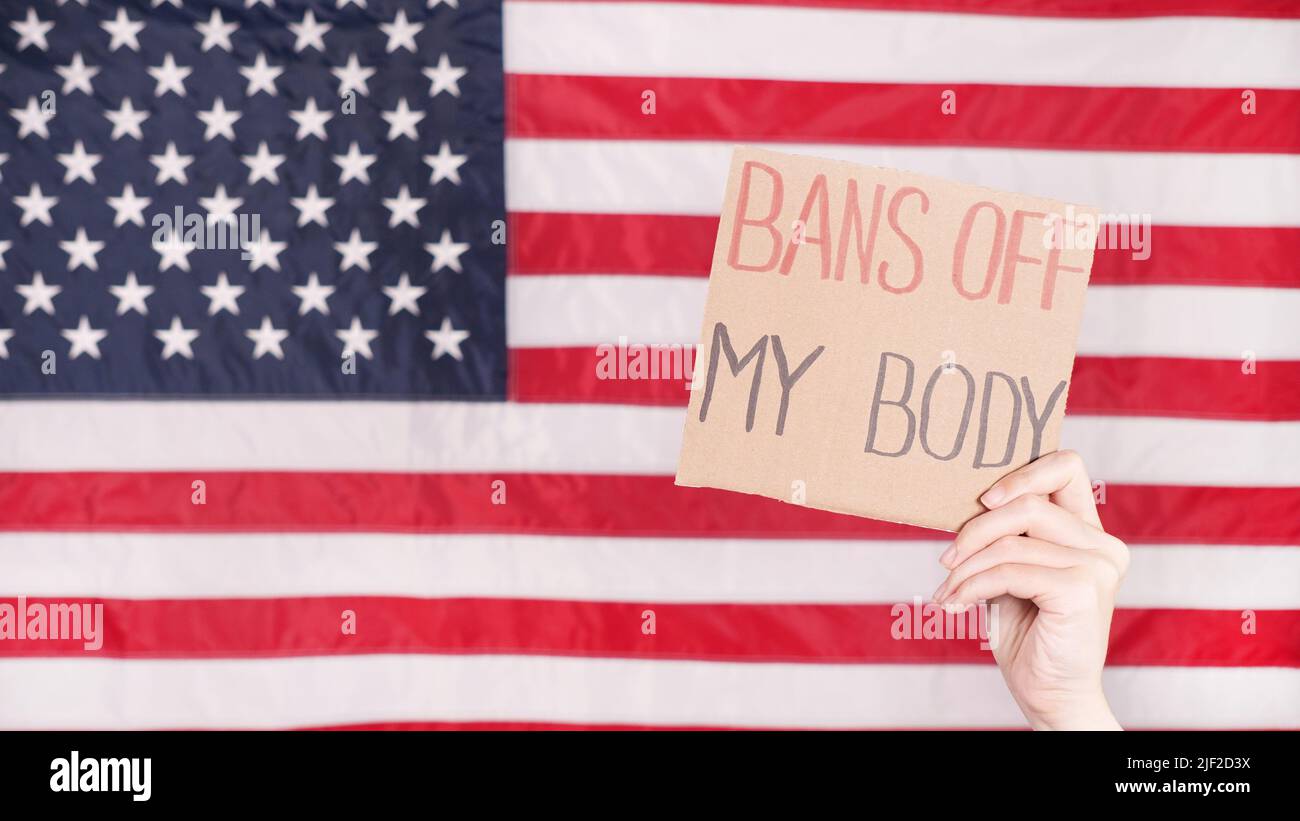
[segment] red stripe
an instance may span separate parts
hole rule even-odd
[[[718,5],[776,5],[896,11],[1009,15],[1035,17],[1125,18],[1157,16],[1202,16],[1288,18],[1300,17],[1300,8],[1291,0],[660,0],[664,2],[694,2]],[[569,0],[573,2],[594,2],[598,0]]]
[[[722,78],[580,76],[513,74],[506,76],[511,115],[507,121],[508,136],[544,138],[921,145],[1141,151],[1294,153],[1300,150],[1300,90],[1256,89],[1257,113],[1243,116],[1241,88],[1189,88],[1026,86],[987,84],[889,84]],[[655,93],[655,114],[642,113],[643,93]],[[945,115],[940,109],[948,92],[955,92],[955,113]]]
[[[439,654],[502,654],[787,663],[992,663],[970,623],[973,639],[922,639],[925,609],[900,611],[890,604],[691,604],[644,602],[629,603],[522,599],[431,599],[343,595],[303,598],[151,600],[99,599],[27,599],[28,605],[102,603],[102,646],[87,652],[83,640],[0,640],[0,656],[16,657],[93,655],[120,658],[211,658],[402,653]],[[1115,611],[1108,662],[1117,665],[1184,666],[1300,666],[1300,610],[1256,611],[1256,632],[1243,635],[1241,611],[1122,609]],[[356,634],[342,632],[343,613],[355,614]],[[655,634],[643,633],[646,610],[654,611]]]
[[[1254,363],[1254,373],[1244,373],[1242,361],[1147,357],[1076,357],[1067,408],[1070,415],[1128,415],[1266,421],[1300,420],[1300,361],[1267,361]],[[695,354],[689,346],[682,349],[680,365],[676,371],[661,370],[665,378],[601,379],[595,366],[603,359],[621,355],[616,347],[603,351],[596,347],[526,348],[511,350],[511,399],[523,402],[560,403],[571,402],[686,406],[689,398],[689,377]]]
[[[517,275],[546,274],[622,274],[708,276],[719,222],[716,217],[698,216],[515,212],[510,215],[510,273]],[[1253,227],[1192,227],[1163,225],[1151,227],[1149,260],[1135,260],[1131,251],[1108,249],[1097,250],[1091,279],[1092,284],[1157,284],[1300,287],[1300,228]]]
[[[0,473],[0,531],[316,532],[385,532],[550,534],[668,537],[931,539],[947,537],[936,531],[800,507],[761,497],[717,490],[676,487],[671,476],[569,474],[432,474],[246,472],[196,471],[121,473]],[[1109,531],[1133,543],[1272,544],[1300,546],[1300,488],[1195,487],[1110,484],[1100,513]],[[197,478],[206,481],[206,505],[191,504],[191,483]],[[492,504],[493,483],[505,480],[509,504]]]

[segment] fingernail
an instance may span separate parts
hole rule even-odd
[[[949,546],[939,558],[940,563],[944,566],[951,569],[952,563],[956,556],[956,545],[955,542]]]
[[[995,486],[985,493],[981,498],[981,502],[987,507],[992,508],[1002,501],[1006,494],[1004,490],[999,486]]]
[[[930,598],[931,602],[938,603],[942,601],[942,595],[945,591],[948,584],[946,579],[934,592]]]

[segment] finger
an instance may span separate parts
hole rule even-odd
[[[973,575],[946,595],[941,604],[946,611],[959,612],[972,605],[1004,595],[1031,601],[1041,610],[1065,612],[1071,592],[1076,588],[1074,570],[1069,568],[1053,568],[1026,564],[1004,563]]]
[[[1003,536],[1025,535],[1066,546],[1086,549],[1099,547],[1105,534],[1043,497],[1035,495],[1024,495],[1005,505],[975,517],[963,526],[948,549],[940,558],[941,564],[950,569]]]
[[[1047,496],[1054,502],[1091,525],[1100,527],[1092,486],[1082,459],[1075,451],[1065,450],[1047,454],[1002,478],[981,496],[980,501],[990,509],[1001,507],[1024,495],[1035,494]]]
[[[955,589],[974,575],[1001,564],[1027,564],[1055,568],[1064,568],[1077,566],[1086,554],[1081,551],[1038,539],[1021,536],[1004,536],[994,542],[986,548],[975,553],[954,568],[932,596],[932,601],[941,602],[947,592]]]

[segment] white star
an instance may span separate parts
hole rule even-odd
[[[106,330],[99,330],[91,328],[87,315],[82,315],[77,328],[60,330],[61,335],[71,343],[70,352],[70,358],[74,359],[83,353],[87,354],[95,359],[99,359],[101,355],[98,345],[108,334]]]
[[[214,101],[212,109],[206,111],[202,110],[197,111],[196,115],[205,126],[204,141],[210,141],[219,136],[232,141],[236,138],[233,127],[234,123],[242,117],[242,113],[238,111],[230,111],[226,109],[223,98],[217,97]]]
[[[208,221],[212,222],[221,221],[235,220],[235,212],[243,203],[243,198],[227,197],[224,184],[219,184],[213,196],[208,198],[202,197],[198,198],[198,202],[208,213]]]
[[[322,285],[319,281],[317,274],[313,272],[309,277],[308,284],[301,286],[292,286],[290,290],[300,299],[299,314],[304,315],[314,310],[326,315],[330,313],[327,298],[334,293],[336,287]]]
[[[163,342],[162,359],[166,360],[176,353],[187,359],[193,359],[194,355],[191,346],[199,334],[199,330],[185,329],[178,316],[174,316],[168,329],[162,330],[155,330],[153,336]]]
[[[403,223],[408,224],[413,227],[419,228],[417,216],[419,210],[427,204],[427,199],[410,197],[407,185],[402,185],[396,198],[383,198],[383,204],[391,213],[388,227],[392,228]]]
[[[114,51],[123,46],[138,52],[140,48],[137,36],[145,27],[144,23],[131,21],[124,8],[119,8],[117,16],[114,21],[102,22],[101,26],[110,36],[109,50]]]
[[[443,91],[447,91],[454,97],[460,97],[458,81],[468,73],[468,68],[452,66],[447,54],[443,53],[440,57],[437,65],[432,68],[426,68],[421,71],[431,82],[430,96],[434,97]]]
[[[427,7],[431,9],[436,8],[440,2],[445,2],[451,9],[458,9],[458,0],[428,0]]]
[[[374,358],[369,344],[379,335],[377,331],[364,329],[359,318],[354,316],[348,329],[335,330],[335,334],[344,344],[342,357],[352,356],[358,353],[368,360]]]
[[[301,52],[308,47],[313,47],[322,52],[326,51],[323,36],[332,28],[332,24],[322,23],[317,23],[312,10],[308,9],[301,23],[288,23],[288,27],[294,34],[296,38],[294,48],[296,52]]]
[[[102,155],[86,154],[82,140],[76,140],[72,153],[58,154],[56,159],[66,167],[64,182],[65,186],[78,179],[82,179],[93,185],[96,181],[94,168],[102,159]]]
[[[49,138],[47,124],[54,118],[56,111],[53,107],[48,111],[44,111],[44,107],[33,95],[24,109],[10,109],[10,114],[19,122],[19,129],[18,138],[21,139],[33,133],[45,139]]]
[[[445,267],[451,268],[455,273],[461,273],[462,269],[459,259],[462,254],[469,250],[470,246],[468,243],[459,243],[453,241],[449,230],[444,229],[438,243],[425,243],[424,248],[426,252],[433,256],[432,270],[435,274]]]
[[[419,111],[412,111],[408,106],[405,98],[400,98],[396,108],[393,112],[381,111],[381,116],[389,125],[387,140],[391,141],[401,136],[407,137],[418,142],[418,135],[415,127],[425,116],[425,112]]]
[[[230,283],[225,272],[220,272],[216,285],[208,286],[201,286],[200,290],[209,300],[208,315],[215,315],[222,310],[226,310],[234,315],[239,315],[237,300],[246,290],[244,286],[235,286]]]
[[[337,0],[336,8],[344,8],[348,3],[353,3],[364,10],[366,7],[366,0]]]
[[[128,183],[124,185],[122,196],[118,197],[107,197],[107,203],[115,210],[114,227],[120,227],[128,222],[144,227],[145,223],[143,209],[150,204],[151,198],[135,196],[132,184]]]
[[[178,8],[182,8],[181,0],[151,0],[151,7],[156,8],[162,5],[163,1]]]
[[[119,301],[115,312],[119,316],[125,315],[129,311],[134,310],[143,315],[147,315],[147,309],[145,301],[156,289],[152,286],[140,285],[134,272],[128,272],[123,285],[109,285],[109,291]]]
[[[308,96],[304,109],[300,111],[289,110],[289,115],[298,125],[295,139],[299,141],[303,140],[308,136],[315,136],[322,140],[327,140],[325,125],[333,116],[332,111],[318,109],[314,99]]]
[[[280,344],[289,336],[288,331],[275,329],[272,325],[269,316],[264,316],[261,325],[258,329],[245,331],[246,337],[254,341],[255,345],[252,358],[257,359],[268,353],[281,360],[285,357]]]
[[[366,271],[371,270],[368,258],[369,254],[374,252],[378,244],[374,242],[365,242],[361,238],[359,229],[354,228],[347,243],[339,242],[334,243],[335,250],[341,254],[343,258],[339,267],[340,271],[346,270],[354,265]]]
[[[0,359],[9,359],[9,352],[7,346],[8,341],[14,337],[14,330],[0,328]]]
[[[0,240],[0,270],[5,270],[6,266],[4,255],[12,246],[12,241],[6,240]]]
[[[438,331],[425,331],[424,336],[433,343],[432,359],[437,360],[447,353],[459,361],[463,360],[463,355],[459,345],[471,335],[468,331],[454,329],[449,317],[445,317]]]
[[[163,154],[149,156],[150,162],[158,168],[155,184],[160,185],[170,180],[174,180],[184,185],[188,184],[186,169],[194,160],[193,155],[180,155],[176,150],[175,144],[169,141]]]
[[[330,69],[331,73],[340,80],[339,97],[345,96],[351,91],[355,91],[364,96],[369,96],[367,80],[375,74],[376,69],[361,66],[355,53],[353,53],[344,67]]]
[[[35,220],[49,226],[53,225],[50,209],[57,204],[58,198],[53,196],[47,197],[43,196],[39,184],[33,183],[28,196],[15,196],[13,200],[23,212],[20,222],[20,226],[26,226]]]
[[[215,46],[230,52],[232,48],[230,37],[238,28],[238,23],[225,23],[218,9],[214,8],[208,23],[199,22],[195,24],[195,28],[203,35],[201,50],[205,52]]]
[[[277,167],[285,161],[285,155],[274,155],[270,153],[265,140],[259,144],[258,152],[253,155],[245,155],[241,159],[249,168],[249,176],[248,181],[250,185],[264,179],[278,186],[279,182]]]
[[[0,168],[6,163],[9,158],[9,155],[5,153],[0,153]],[[0,174],[0,180],[3,180],[3,174]],[[1,70],[0,73],[4,73]]]
[[[423,29],[423,24],[414,24],[409,22],[404,10],[399,10],[392,24],[379,23],[379,27],[388,38],[386,50],[389,54],[400,48],[404,48],[413,53],[418,52],[414,37]]]
[[[268,231],[264,230],[257,239],[244,244],[241,258],[250,261],[250,271],[256,271],[261,267],[268,267],[275,271],[281,270],[278,255],[287,248],[287,242],[276,242],[272,240]]]
[[[33,44],[42,51],[48,51],[48,44],[46,36],[54,26],[53,22],[42,21],[38,18],[34,9],[28,7],[26,21],[15,21],[10,23],[11,28],[20,36],[15,50],[20,51]]]
[[[78,227],[74,240],[58,242],[60,249],[69,255],[68,269],[72,270],[82,265],[93,271],[97,269],[96,254],[103,250],[105,243],[101,241],[92,241],[88,239],[84,227]]]
[[[74,91],[81,91],[87,95],[93,96],[93,89],[91,81],[100,71],[100,67],[90,67],[85,64],[81,53],[77,52],[68,66],[55,66],[55,70],[64,80],[61,93],[67,95]]]
[[[49,284],[46,283],[41,272],[37,271],[34,275],[31,283],[27,285],[17,284],[15,289],[25,300],[23,315],[29,315],[38,309],[52,316],[55,312],[53,300],[62,290],[62,286]]]
[[[443,141],[437,155],[424,155],[423,161],[432,168],[430,183],[435,184],[444,179],[451,181],[455,185],[459,185],[461,181],[458,169],[467,161],[467,155],[451,153],[448,141]]]
[[[147,67],[147,71],[156,81],[155,96],[161,97],[169,91],[183,97],[187,95],[183,80],[193,72],[191,68],[176,65],[172,54],[168,53],[165,57],[162,65],[157,67]]]
[[[331,198],[319,197],[315,184],[309,186],[306,196],[299,198],[291,198],[291,204],[300,211],[297,226],[301,227],[313,222],[328,228],[327,210],[334,205],[335,200]]]
[[[152,245],[153,249],[160,255],[159,271],[165,271],[172,267],[177,267],[184,271],[189,272],[188,254],[196,250],[194,245],[185,241],[181,235],[173,231],[166,236],[161,242],[155,241]]]
[[[367,155],[360,152],[357,143],[353,142],[350,146],[347,155],[333,155],[334,162],[340,166],[340,186],[355,178],[368,185],[370,181],[368,167],[376,161],[376,155]]]
[[[396,286],[385,286],[381,289],[390,298],[389,315],[395,315],[401,311],[405,310],[419,317],[418,300],[427,292],[428,288],[411,285],[408,273],[402,273]]]
[[[275,8],[274,0],[245,0],[245,8],[251,8],[259,3],[265,5],[269,8]]]
[[[268,65],[265,53],[258,53],[253,66],[249,67],[240,67],[239,71],[246,79],[248,84],[245,96],[251,97],[264,90],[268,95],[275,96],[277,92],[274,82],[285,70],[281,67],[275,67]]]
[[[123,98],[122,107],[116,111],[107,108],[104,113],[113,125],[111,138],[116,140],[125,135],[129,135],[139,140],[143,140],[141,125],[150,115],[147,111],[135,111],[129,98]]]

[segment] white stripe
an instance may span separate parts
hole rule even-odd
[[[1300,155],[1161,153],[1152,152],[1056,151],[997,148],[768,144],[774,150],[902,169],[1007,191],[1016,191],[1099,208],[1101,212],[1146,215],[1156,224],[1243,226],[1300,226]],[[714,215],[720,212],[733,143],[706,141],[631,141],[526,139],[507,139],[506,156],[507,203],[510,211],[683,214]]]
[[[32,659],[4,661],[0,685],[0,728],[17,729],[274,728],[370,722],[430,721],[530,721],[786,727],[955,727],[1026,726],[994,665],[899,665],[763,664],[547,657],[378,655],[240,660],[186,660]],[[1279,668],[1111,668],[1104,673],[1108,696],[1118,718],[1129,727],[1300,727],[1300,670]]]
[[[0,438],[0,465],[11,471],[139,470],[193,470],[199,479],[203,470],[320,470],[627,473],[669,475],[675,472],[685,409],[607,405],[565,405],[434,402],[260,402],[38,401],[0,402],[0,429],[24,433]],[[1113,483],[1231,486],[1300,486],[1300,422],[1251,422],[1150,418],[1066,416],[1061,445],[1081,451],[1095,478]]]
[[[558,74],[775,78],[811,80],[1133,86],[1288,87],[1300,86],[1300,24],[1292,20],[1163,17],[1147,19],[1070,19],[708,4],[550,2],[505,2],[505,58],[507,71]]]
[[[1259,359],[1300,359],[1300,332],[1296,331],[1300,308],[1300,289],[1238,288],[1191,286],[1093,286],[1089,286],[1077,350],[1082,355],[1111,356],[1166,356],[1241,360],[1248,351]],[[508,345],[521,348],[617,344],[621,336],[634,343],[693,343],[700,339],[708,280],[694,277],[623,275],[549,275],[509,277],[507,281]],[[859,288],[856,283],[829,283],[829,287]]]
[[[471,597],[693,603],[897,603],[928,597],[946,575],[936,560],[947,541],[767,540],[520,536],[501,535],[8,533],[0,534],[0,598],[20,595],[119,598],[246,598],[324,596],[341,594],[435,598]],[[1118,601],[1120,607],[1212,609],[1300,609],[1300,549],[1285,546],[1136,546]]]

